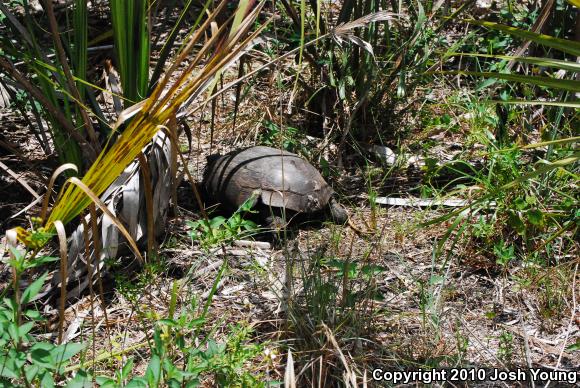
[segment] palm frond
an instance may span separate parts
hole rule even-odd
[[[473,20],[469,19],[464,21],[474,25],[477,25],[496,30],[501,31],[510,35],[535,42],[535,43],[559,50],[565,53],[575,56],[580,56],[580,42],[558,38],[548,35],[536,33],[497,23],[486,21]]]
[[[192,95],[200,94],[220,69],[227,64],[251,41],[251,37],[243,40],[263,5],[262,1],[247,17],[235,34],[228,38],[222,47],[210,54],[211,49],[217,49],[218,37],[212,37],[202,47],[186,69],[180,73],[176,81],[165,91],[165,87],[172,78],[173,73],[191,52],[203,35],[202,29],[192,36],[187,44],[149,98],[144,101],[142,109],[136,114],[118,140],[110,149],[100,154],[83,179],[84,183],[98,195],[102,194],[107,188],[137,156],[150,140],[177,112],[182,103]],[[91,202],[82,191],[69,184],[65,192],[57,201],[48,219],[46,226],[50,231],[55,220],[60,220],[66,224],[83,211]],[[199,71],[194,73],[193,63],[198,64],[209,55],[209,59]],[[226,27],[221,27],[217,36],[224,36]],[[223,8],[223,1],[217,9]],[[206,28],[211,16],[204,25]]]

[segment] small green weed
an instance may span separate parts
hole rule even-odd
[[[263,346],[256,344],[247,344],[248,337],[251,332],[250,328],[239,325],[231,328],[232,332],[228,336],[226,342],[219,343],[212,339],[203,342],[198,346],[193,346],[188,339],[194,330],[200,328],[204,321],[203,319],[191,319],[182,315],[176,320],[159,320],[154,332],[152,354],[144,375],[131,377],[134,366],[134,358],[129,358],[120,370],[116,370],[114,377],[102,376],[96,377],[96,382],[102,388],[113,388],[122,386],[133,387],[197,387],[202,385],[202,381],[212,378],[220,387],[261,387],[266,385],[244,368],[247,363],[263,353]]]
[[[212,327],[206,328],[209,321],[207,315],[217,286],[228,266],[224,265],[216,277],[208,299],[202,304],[198,304],[198,298],[194,295],[188,297],[189,301],[178,313],[177,304],[178,295],[181,288],[178,281],[173,283],[167,315],[161,318],[156,311],[142,311],[143,318],[153,321],[153,336],[146,342],[133,346],[134,349],[149,345],[151,353],[146,371],[140,376],[134,373],[135,364],[133,358],[129,358],[113,376],[98,376],[95,381],[102,387],[117,387],[121,386],[138,387],[196,387],[211,381],[222,387],[263,387],[260,374],[251,374],[246,365],[251,361],[256,364],[255,359],[263,353],[264,345],[250,342],[252,331],[250,326],[243,324],[229,327],[223,340],[217,341],[214,336],[223,321],[219,320]]]
[[[44,341],[40,341],[31,333],[45,322],[38,309],[28,306],[41,290],[48,275],[46,272],[30,284],[24,291],[20,294],[20,279],[26,270],[36,268],[50,262],[59,260],[58,258],[43,256],[39,257],[11,248],[11,258],[2,261],[12,268],[14,273],[13,292],[12,297],[4,297],[0,306],[0,387],[27,386],[34,386],[51,387],[63,377],[65,368],[69,364],[71,359],[85,348],[85,344],[77,343],[69,343],[57,345]]]
[[[280,147],[289,152],[298,152],[302,150],[302,146],[300,142],[303,133],[296,128],[288,126],[282,129],[275,123],[271,121],[265,121],[264,123],[265,131],[260,133],[259,140],[260,143],[268,146],[276,147]]]
[[[247,213],[251,213],[256,200],[256,196],[252,196],[233,214],[228,218],[221,216],[217,216],[209,220],[188,221],[187,224],[191,229],[189,233],[192,240],[198,240],[203,248],[209,248],[221,243],[228,242],[246,237],[258,231],[258,227],[255,222],[243,218]]]
[[[215,373],[217,383],[221,386],[226,387],[236,386],[243,387],[262,387],[266,385],[261,382],[247,370],[247,363],[262,354],[264,349],[263,345],[259,344],[247,343],[252,331],[250,327],[240,324],[234,327],[230,326],[231,333],[229,335],[226,342],[219,344],[211,340],[209,341],[207,349],[203,351],[192,352],[191,357],[197,361],[199,365],[203,366],[209,371]]]
[[[443,196],[449,193],[456,195],[464,194],[471,200],[469,227],[464,223],[465,215],[454,212],[455,221],[451,227],[468,231],[472,242],[477,246],[478,251],[504,267],[516,256],[525,261],[549,263],[552,255],[548,252],[549,244],[553,239],[563,237],[567,241],[566,232],[574,230],[577,210],[574,195],[571,191],[577,176],[573,165],[550,169],[550,162],[544,159],[537,159],[534,153],[525,150],[513,142],[505,132],[484,125],[475,137],[480,144],[484,144],[488,149],[479,156],[473,155],[470,150],[464,151],[465,161],[459,157],[441,166],[427,164],[425,175],[429,194]],[[556,160],[569,157],[573,151],[569,146],[553,149],[550,158]],[[435,179],[448,172],[453,173],[452,178],[442,187],[435,186]],[[476,168],[468,159],[478,158],[482,165]],[[494,122],[497,127],[501,126],[501,122]],[[567,247],[574,245],[568,240]],[[440,220],[450,218],[440,216]]]
[[[514,245],[508,245],[502,240],[495,244],[493,249],[496,256],[496,262],[502,266],[506,266],[514,257]]]
[[[504,330],[499,337],[499,344],[498,355],[499,359],[503,361],[506,365],[512,365],[514,358],[514,339],[513,334]]]

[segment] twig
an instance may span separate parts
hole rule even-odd
[[[556,0],[548,0],[542,8],[541,12],[536,21],[530,30],[531,32],[540,33],[550,14]],[[525,52],[528,48],[531,42],[530,40],[526,40],[522,45],[516,52],[513,56],[516,57],[521,57]],[[517,60],[513,59],[508,62],[505,70],[511,70]]]
[[[386,197],[378,197],[374,200],[377,204],[393,206],[414,207],[434,207],[438,206],[455,207],[463,207],[468,205],[468,201],[457,199],[449,199],[445,200],[431,199],[407,198]]]
[[[38,200],[41,196],[33,189],[28,184],[24,179],[20,177],[13,171],[7,166],[4,163],[0,162],[0,167],[4,170],[11,176],[21,185],[28,191]]]

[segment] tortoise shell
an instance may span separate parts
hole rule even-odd
[[[208,164],[204,174],[203,185],[204,189],[209,196],[227,206],[234,208],[238,207],[251,197],[253,193],[257,193],[263,204],[267,206],[289,209],[298,212],[310,213],[322,210],[329,204],[333,191],[317,170],[309,163],[295,154],[282,150],[264,146],[256,146],[229,153],[225,155],[213,155],[208,158]]]

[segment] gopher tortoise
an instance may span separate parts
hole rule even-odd
[[[334,222],[344,224],[348,219],[347,213],[336,201],[333,197],[334,192],[321,175],[310,163],[293,153],[265,146],[254,146],[222,155],[209,155],[202,183],[203,188],[207,196],[230,210],[235,210],[253,196],[255,200],[254,207],[268,226],[275,228],[285,225],[283,219],[289,220],[297,214],[304,214],[314,218],[330,214]]]

